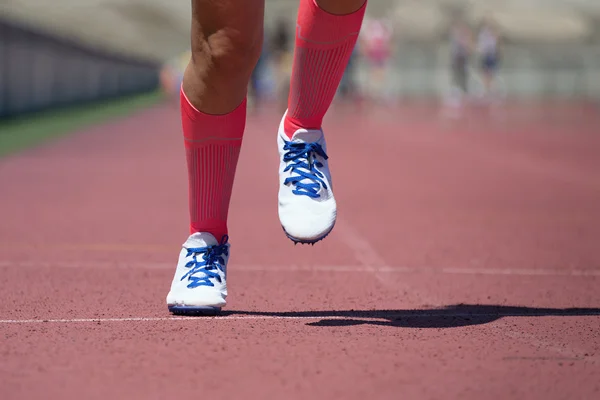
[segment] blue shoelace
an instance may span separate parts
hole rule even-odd
[[[214,286],[210,279],[216,279],[220,284],[222,280],[218,271],[224,272],[225,258],[228,254],[228,249],[227,245],[228,237],[224,236],[220,244],[212,246],[197,248],[188,248],[186,257],[193,257],[184,267],[191,269],[181,278],[182,281],[187,278],[190,282],[187,286],[189,288],[195,288],[199,286]],[[200,254],[202,259],[198,260]],[[196,276],[196,274],[201,274],[201,276]]]
[[[315,142],[309,143],[296,143],[288,141],[284,145],[284,154],[283,161],[290,164],[284,170],[284,172],[290,171],[295,175],[285,178],[284,185],[292,184],[296,187],[291,191],[297,195],[302,195],[317,199],[319,196],[318,192],[321,186],[327,190],[327,185],[323,179],[325,175],[316,169],[324,165],[315,159],[317,154],[327,161],[328,157],[320,144]],[[311,182],[302,182],[306,180]]]

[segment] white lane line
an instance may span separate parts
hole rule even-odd
[[[141,317],[119,318],[88,318],[66,319],[26,319],[0,320],[0,324],[21,324],[44,323],[87,323],[110,322],[146,322],[169,321],[230,321],[253,320],[347,320],[369,322],[379,321],[380,322],[390,322],[389,318],[377,317],[370,318],[347,316],[330,316],[325,313],[322,315],[309,316],[261,315],[239,315],[184,317]],[[446,317],[450,318],[457,317],[473,317],[473,314],[461,313],[452,314],[444,313],[423,313],[415,314],[398,312],[390,318],[395,318],[410,317],[423,318]],[[489,316],[497,316],[497,314],[489,314]],[[479,315],[486,316],[486,314],[478,314]]]
[[[368,257],[364,256],[369,250],[364,250],[367,252],[356,251],[358,260],[366,263],[362,265],[293,265],[277,266],[233,264],[231,270],[235,272],[274,272],[279,273],[302,272],[366,272],[380,274],[445,274],[456,275],[539,276],[576,276],[587,277],[600,276],[600,269],[583,269],[531,268],[487,268],[428,266],[417,267],[399,266],[388,266],[383,264],[373,263],[366,264]],[[170,270],[175,267],[171,263],[110,262],[43,262],[21,261],[0,261],[0,268],[48,268],[52,267],[69,268],[89,268],[94,269],[117,268],[148,269]],[[382,260],[377,256],[373,256],[375,261],[379,262]]]
[[[450,274],[477,275],[509,275],[532,276],[600,276],[600,270],[596,269],[560,269],[510,268],[505,269],[501,268],[440,268],[439,273]],[[428,272],[436,273],[432,270]]]
[[[337,222],[338,236],[348,249],[353,252],[356,259],[365,270],[370,270],[376,272],[377,265],[380,268],[387,268],[387,263],[383,258],[366,238],[365,235],[361,235],[355,228],[345,221],[343,220]]]
[[[338,236],[354,253],[355,257],[367,271],[372,271],[380,283],[389,289],[404,290],[411,290],[413,295],[419,296],[419,301],[434,305],[441,305],[445,300],[429,291],[417,291],[413,288],[409,288],[400,280],[389,281],[386,277],[385,271],[414,273],[419,272],[428,272],[436,274],[473,275],[535,276],[600,276],[600,270],[560,270],[521,268],[474,268],[470,267],[456,268],[449,267],[427,268],[416,268],[404,269],[386,266],[385,261],[367,240],[366,235],[362,235],[349,224],[344,222],[338,232]],[[487,323],[490,327],[498,332],[507,339],[519,340],[533,347],[542,348],[547,352],[574,357],[582,357],[586,352],[577,346],[566,343],[559,343],[543,340],[536,335],[520,332],[520,329],[509,325],[504,322],[499,326],[495,323]],[[500,319],[511,316],[495,314]],[[595,362],[595,360],[584,359],[588,361]],[[486,316],[477,313],[477,316]]]
[[[428,294],[426,300],[422,294],[415,292],[413,287],[401,279],[391,279],[390,274],[382,272],[392,270],[381,255],[369,241],[367,235],[363,234],[352,226],[349,222],[343,220],[338,222],[338,236],[350,251],[354,253],[355,258],[365,270],[371,272],[380,284],[389,290],[396,293],[411,293],[411,296],[417,296],[422,304],[424,299],[426,303],[432,305],[443,305],[442,300],[436,295]]]
[[[67,319],[46,319],[0,320],[0,324],[21,324],[44,323],[90,323],[113,322],[147,322],[170,321],[224,321],[247,320],[268,320],[279,319],[283,320],[322,319],[322,317],[288,316],[269,316],[251,315],[249,316],[210,316],[188,317],[142,317],[120,318],[89,318]],[[348,319],[348,317],[327,317],[327,319]]]
[[[533,317],[600,317],[600,313],[596,314],[576,315],[557,315],[541,313],[473,313],[436,311],[428,312],[410,311],[388,312],[387,317],[377,316],[383,312],[373,311],[374,317],[346,315],[329,315],[324,311],[320,316],[318,311],[314,311],[315,315],[235,315],[213,316],[183,317],[137,317],[115,318],[85,318],[63,319],[8,319],[0,320],[0,324],[26,324],[49,323],[92,323],[115,322],[149,322],[172,321],[195,321],[199,322],[216,321],[270,320],[310,320],[314,321],[323,320],[339,320],[358,321],[366,323],[372,322],[387,323],[400,318],[470,318],[485,317],[490,318]],[[361,313],[368,313],[368,310]]]

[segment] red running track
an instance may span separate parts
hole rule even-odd
[[[283,234],[276,215],[277,159],[274,139],[279,116],[267,112],[250,117],[232,203],[231,224],[230,302],[223,318],[172,319],[164,303],[180,245],[187,235],[187,194],[183,148],[176,109],[161,105],[130,118],[100,126],[0,161],[0,299],[0,385],[3,399],[174,399],[178,398],[335,399],[600,399],[600,175],[600,118],[597,111],[564,107],[528,109],[513,107],[492,116],[480,112],[461,120],[444,120],[433,107],[406,107],[390,110],[334,109],[326,120],[334,182],[339,205],[339,223],[328,240],[313,247],[294,246]]]

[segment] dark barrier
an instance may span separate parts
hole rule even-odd
[[[0,119],[29,112],[111,98],[154,90],[159,86],[159,67],[157,63],[111,54],[60,38],[54,37],[19,26],[11,22],[0,20]]]

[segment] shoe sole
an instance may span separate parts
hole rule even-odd
[[[168,308],[171,313],[175,315],[192,316],[213,316],[218,315],[221,311],[221,307],[203,306],[189,306],[169,305]]]
[[[310,240],[299,239],[292,236],[288,233],[287,232],[283,226],[282,227],[283,230],[285,234],[295,245],[299,243],[302,244],[308,244],[313,245],[323,240],[332,232],[334,227],[335,227],[335,222],[334,224],[329,231],[328,231],[322,236],[318,238]]]

